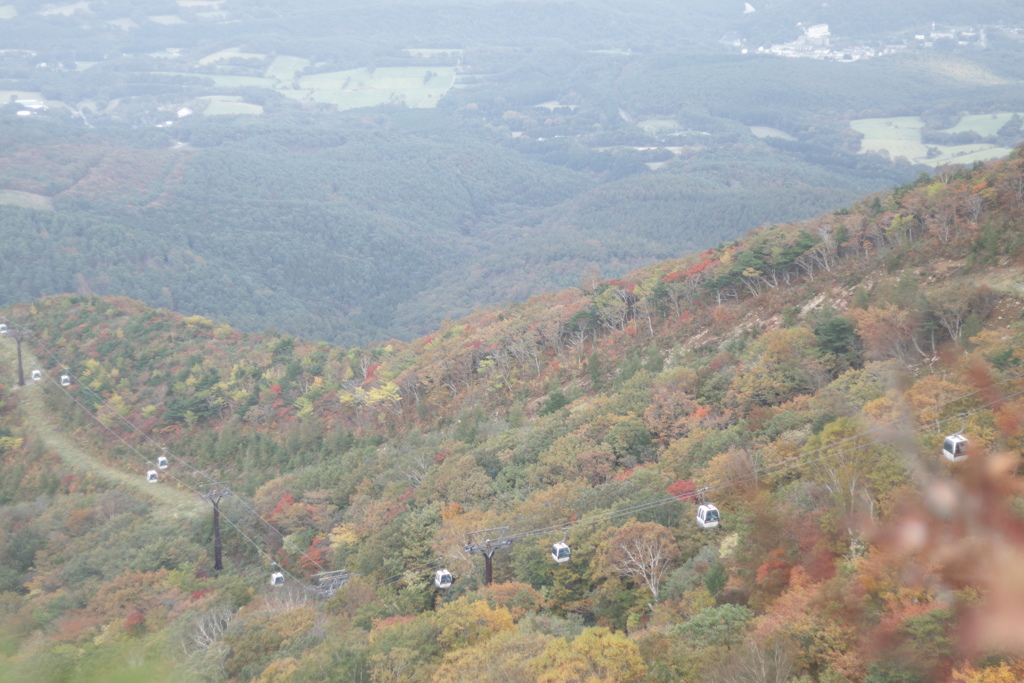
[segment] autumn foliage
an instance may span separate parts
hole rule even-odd
[[[427,338],[346,349],[280,334],[242,335],[206,319],[183,318],[127,300],[65,295],[13,307],[6,317],[28,322],[37,336],[27,348],[50,376],[72,366],[76,384],[67,391],[44,383],[4,392],[0,408],[0,657],[22,680],[37,670],[89,672],[116,662],[143,662],[187,680],[562,681],[999,681],[1019,679],[1024,646],[1020,456],[1024,443],[1024,326],[1015,274],[1024,261],[1022,158],[948,171],[805,223],[767,228],[721,248],[446,323]],[[213,572],[209,508],[189,491],[194,475],[175,463],[159,483],[195,505],[179,505],[127,483],[155,454],[153,442],[233,489],[221,505],[225,570]],[[310,575],[344,569],[351,575],[327,597],[306,590]],[[943,437],[959,431],[969,438],[968,460],[950,464],[942,455]],[[722,526],[704,530],[693,521],[702,496],[719,506]],[[51,433],[72,441],[85,453],[79,470]],[[572,549],[570,562],[553,562],[552,545],[565,539]],[[285,587],[270,588],[271,562],[289,574]],[[484,586],[484,552],[491,541],[493,583]],[[456,579],[443,591],[432,580],[443,567]]]

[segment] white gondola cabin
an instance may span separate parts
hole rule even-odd
[[[157,462],[158,469],[165,470],[169,467],[169,462],[167,457],[163,456],[159,456]]]
[[[435,572],[434,580],[435,586],[439,589],[445,590],[451,587],[454,580],[452,575],[448,570],[443,568]]]
[[[31,379],[34,381],[38,381],[42,379],[42,375],[41,371],[37,369],[33,369],[31,373]]]
[[[275,572],[271,574],[269,580],[269,584],[273,587],[278,587],[283,586],[285,581],[284,576],[282,572]]]
[[[151,469],[147,471],[146,479],[148,483],[158,483],[158,474],[157,470]]]
[[[71,377],[67,374],[63,374],[60,379],[60,383],[62,387],[67,387],[71,385]]]
[[[718,510],[713,504],[703,504],[698,507],[696,520],[699,526],[706,529],[718,527],[720,522],[720,515]]]
[[[557,542],[552,546],[551,555],[553,560],[558,563],[565,563],[569,561],[571,556],[571,548],[564,542]]]
[[[0,323],[0,335],[7,335],[8,331],[7,325],[2,323]]]
[[[967,459],[967,449],[968,441],[966,437],[959,433],[945,437],[943,445],[943,454],[946,459],[952,462],[958,462]]]

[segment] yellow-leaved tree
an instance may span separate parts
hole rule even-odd
[[[589,628],[571,642],[561,638],[551,641],[540,656],[533,660],[531,667],[538,683],[628,683],[641,680],[648,672],[636,645],[620,633],[614,633],[606,628]]]

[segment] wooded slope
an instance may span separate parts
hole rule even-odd
[[[200,315],[185,318],[126,299],[63,295],[8,309],[7,317],[33,330],[32,346],[48,376],[74,375],[66,392],[53,382],[6,391],[2,429],[2,648],[13,680],[83,680],[121,672],[135,680],[470,680],[619,681],[742,680],[860,681],[1003,680],[1019,674],[1024,596],[1014,582],[1023,528],[1016,471],[1021,445],[1021,288],[1024,158],[946,171],[806,223],[773,226],[695,256],[668,261],[610,282],[596,273],[573,289],[479,312],[414,341],[343,349],[286,335],[246,335]],[[226,570],[212,574],[209,526],[177,519],[97,478],[69,475],[19,421],[20,392],[42,392],[64,431],[108,463],[139,474],[166,445],[174,460],[159,487],[190,481],[185,462],[235,490],[221,510],[238,527],[224,531]],[[493,555],[494,584],[484,587],[481,555],[467,554],[467,533],[506,526],[516,541]],[[345,569],[359,575],[325,602],[308,599],[300,578],[323,569]],[[962,430],[970,440],[968,461],[948,466],[941,454],[943,436]],[[704,530],[693,522],[701,488],[722,513],[722,527]],[[270,558],[299,579],[272,591]],[[452,589],[435,591],[432,572],[443,565],[456,577]],[[550,545],[565,538],[573,550],[570,563],[553,563]]]

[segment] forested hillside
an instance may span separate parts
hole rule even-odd
[[[149,680],[374,681],[1003,681],[1024,673],[1024,597],[1016,580],[1024,534],[1019,476],[1024,383],[1021,373],[1024,161],[1019,150],[1009,160],[943,171],[806,222],[773,225],[695,255],[666,261],[609,281],[595,272],[574,288],[476,312],[417,340],[344,348],[280,333],[242,334],[221,321],[153,309],[128,298],[65,294],[7,308],[1,350],[0,495],[0,671],[13,681]],[[220,501],[224,569],[215,571],[208,502],[190,509],[168,494],[210,493],[232,491]],[[42,378],[16,387],[14,336],[20,333],[27,366]],[[943,458],[944,436],[966,435],[966,461]],[[343,570],[346,585],[309,591],[314,575]],[[697,525],[698,503],[712,503],[722,515],[720,527]],[[551,546],[563,542],[572,550],[568,562],[554,562]],[[455,579],[446,590],[434,586],[439,569]],[[136,477],[123,483],[110,469]]]
[[[288,116],[257,127],[185,123],[177,131],[190,145],[164,149],[157,134],[126,141],[119,129],[105,132],[0,117],[4,161],[0,189],[0,235],[7,246],[0,256],[0,302],[64,292],[127,295],[187,313],[218,316],[247,331],[274,326],[297,334],[347,342],[423,333],[443,319],[495,301],[512,300],[573,284],[592,266],[614,275],[670,255],[707,248],[764,222],[806,216],[847,202],[886,181],[908,176],[908,169],[869,162],[851,173],[802,161],[786,152],[776,153],[746,133],[751,149],[735,151],[731,135],[695,154],[688,165],[654,175],[644,165],[644,153],[628,150],[618,154],[590,151],[573,141],[517,141],[468,123],[453,130],[440,115],[427,114],[443,131],[390,131],[392,115],[368,124],[357,117],[332,117],[320,131]],[[758,149],[765,157],[744,162]]]
[[[824,5],[801,0],[767,3],[692,1],[469,2],[422,0],[394,3],[255,0],[98,0],[63,4],[10,0],[0,14],[0,305],[61,293],[128,296],[187,315],[214,317],[246,332],[275,329],[346,345],[393,338],[406,341],[479,308],[570,287],[595,268],[608,280],[657,261],[718,246],[760,225],[819,215],[948,163],[999,158],[1024,138],[1022,12],[1001,2],[906,2],[895,8],[873,0]],[[835,59],[786,58],[762,50],[795,40],[815,21],[831,25]]]

